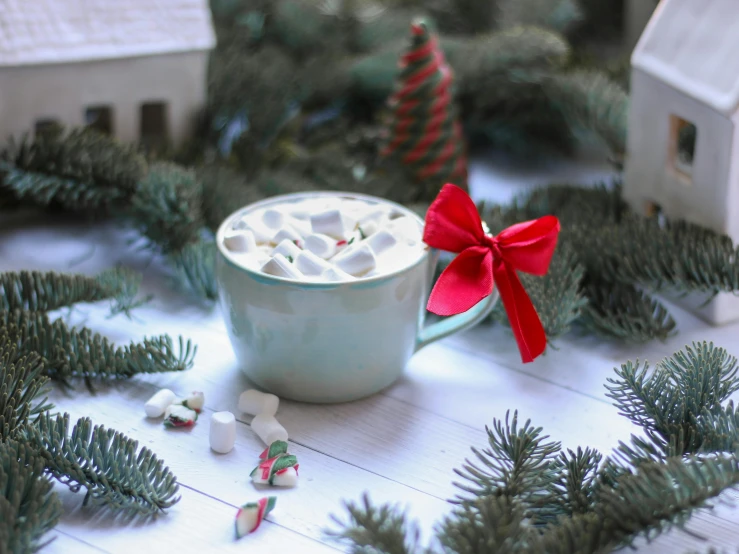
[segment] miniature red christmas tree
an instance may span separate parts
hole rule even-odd
[[[409,49],[401,58],[399,64],[400,71],[395,89],[387,101],[390,114],[385,130],[385,144],[381,151],[381,156],[398,160],[411,169],[415,178],[432,189],[427,191],[433,197],[444,183],[450,182],[467,189],[467,162],[466,147],[452,92],[453,73],[439,46],[437,37],[431,34],[423,21],[417,21],[411,24],[411,44]]]

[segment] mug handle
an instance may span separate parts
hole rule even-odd
[[[456,332],[465,330],[472,327],[482,321],[490,314],[498,299],[498,292],[496,287],[491,294],[467,311],[447,318],[441,321],[422,328],[419,332],[416,341],[414,352],[438,340],[446,337]]]

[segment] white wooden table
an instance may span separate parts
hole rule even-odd
[[[430,346],[414,356],[404,377],[388,390],[362,401],[341,405],[307,405],[283,400],[278,417],[290,433],[291,451],[299,457],[301,482],[297,489],[275,491],[278,506],[258,532],[235,542],[232,522],[238,506],[265,493],[254,489],[248,476],[264,446],[248,427],[250,419],[236,410],[237,396],[250,385],[237,366],[217,307],[198,304],[172,290],[160,261],[126,243],[132,237],[109,222],[92,227],[69,220],[25,220],[0,223],[0,270],[33,269],[95,273],[119,262],[144,272],[144,291],[156,295],[151,303],[137,310],[132,321],[120,316],[108,320],[108,304],[82,305],[61,313],[75,324],[84,324],[119,343],[163,333],[188,336],[199,346],[194,369],[184,373],[141,377],[89,394],[81,383],[72,395],[55,390],[52,400],[74,418],[85,416],[134,437],[160,455],[179,478],[182,500],[165,515],[148,522],[121,522],[104,510],[81,507],[82,496],[57,485],[66,511],[52,535],[57,538],[44,552],[259,552],[328,552],[341,549],[322,535],[332,513],[343,516],[342,499],[356,500],[367,490],[376,503],[392,501],[408,508],[428,539],[434,524],[451,509],[446,500],[456,494],[453,469],[462,465],[471,445],[485,446],[484,426],[514,408],[567,447],[590,445],[607,452],[637,429],[610,405],[603,385],[615,366],[632,358],[657,360],[695,340],[711,340],[739,355],[739,325],[713,329],[678,308],[673,308],[681,333],[666,343],[654,343],[638,348],[569,335],[533,364],[522,365],[512,335],[502,327],[480,327]],[[499,164],[473,166],[471,187],[474,197],[502,200],[533,185],[552,181],[585,180],[609,176],[601,162],[581,162],[577,166],[556,164],[516,170]],[[713,512],[696,515],[687,528],[711,539],[706,543],[683,531],[674,531],[641,548],[646,552],[707,551],[708,545],[734,550],[739,543],[739,509],[720,507]],[[160,387],[169,387],[181,396],[192,390],[205,391],[206,409],[192,430],[165,430],[160,422],[144,418],[143,402]],[[238,415],[237,447],[227,455],[214,454],[208,447],[209,414],[225,409]]]

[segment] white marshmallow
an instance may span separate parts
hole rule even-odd
[[[260,271],[262,266],[270,259],[270,255],[262,251],[260,246],[256,252],[238,254],[234,256],[236,262],[242,266],[255,271]]]
[[[285,216],[280,210],[272,208],[267,208],[262,215],[262,222],[267,228],[276,230],[282,228],[284,224],[285,220]]]
[[[354,276],[359,276],[370,271],[376,267],[376,260],[375,255],[370,247],[362,242],[342,253],[332,260],[338,268]]]
[[[324,211],[311,215],[311,225],[313,234],[323,234],[339,240],[346,238],[346,226],[343,214],[339,209],[329,209]]]
[[[327,235],[321,234],[312,234],[305,239],[304,249],[307,250],[324,259],[328,259],[334,255],[336,251],[336,241]]]
[[[296,231],[302,238],[306,238],[308,236],[312,234],[312,228],[309,220],[301,220],[291,216],[286,218],[286,225]]]
[[[416,245],[421,239],[421,231],[417,222],[408,216],[402,216],[402,217],[390,221],[390,222],[385,228],[397,237],[410,245]]]
[[[350,281],[355,280],[353,276],[339,269],[334,267],[330,267],[321,274],[320,280],[326,282],[337,282]]]
[[[383,229],[372,235],[364,241],[372,250],[377,256],[388,250],[397,244],[397,238],[387,230]]]
[[[293,487],[297,486],[298,480],[298,474],[294,466],[286,468],[280,473],[273,476],[271,486],[284,487]],[[252,476],[252,482],[257,485],[269,485],[269,479],[263,479],[260,473],[258,471],[256,475]]]
[[[263,415],[274,416],[278,410],[279,404],[279,398],[272,394],[262,392],[255,389],[250,389],[245,391],[239,396],[238,403],[238,409],[242,412],[252,415],[265,414]]]
[[[249,225],[246,219],[247,218],[242,217],[234,221],[231,226],[232,230],[241,230],[248,229]]]
[[[309,250],[300,251],[295,260],[295,264],[297,268],[303,275],[314,276],[318,276],[331,267],[331,264],[319,257]]]
[[[302,237],[295,229],[289,226],[284,226],[274,235],[270,242],[274,244],[278,244],[284,240],[287,240],[292,242],[297,241],[298,245],[303,242]]]
[[[225,235],[223,242],[225,247],[232,252],[246,253],[255,251],[257,248],[254,232],[248,229],[243,229]]]
[[[283,255],[278,253],[272,258],[267,261],[261,268],[261,272],[271,275],[293,279],[300,279],[302,274]]]
[[[386,209],[380,208],[376,208],[366,213],[357,223],[357,227],[365,237],[369,237],[375,233],[383,226],[387,223],[388,214]]]
[[[273,415],[261,414],[257,414],[253,419],[251,423],[251,428],[267,446],[278,440],[284,441],[288,441],[288,434],[284,427],[275,419]]]
[[[271,255],[274,256],[279,253],[283,255],[289,261],[288,255],[292,259],[293,263],[297,257],[302,251],[295,243],[288,239],[284,239],[272,250]]]
[[[223,454],[230,452],[234,447],[236,435],[236,421],[234,415],[230,412],[225,411],[213,413],[210,419],[209,438],[210,448],[215,452]]]
[[[199,413],[201,412],[204,406],[204,393],[199,391],[193,391],[188,397],[183,400],[182,404],[187,407]]]
[[[177,398],[174,392],[166,388],[160,390],[151,397],[145,404],[144,408],[147,417],[152,418],[157,418],[163,416],[167,408],[176,401]]]

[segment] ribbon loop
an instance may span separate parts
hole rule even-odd
[[[545,350],[546,336],[538,315],[517,275],[517,271],[538,275],[546,274],[556,246],[560,225],[556,217],[550,216],[516,224],[491,237],[485,234],[480,217],[472,200],[460,187],[446,183],[428,210],[425,223],[424,242],[431,247],[459,254],[442,273],[430,295],[427,310],[439,315],[454,315],[468,310],[491,293],[496,283],[524,363],[531,362]]]

